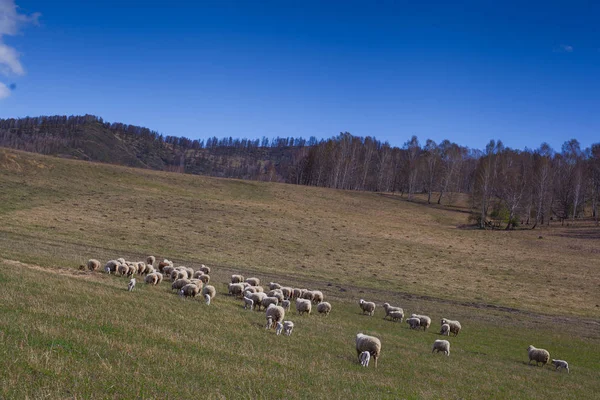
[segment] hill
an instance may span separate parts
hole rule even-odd
[[[58,397],[115,398],[207,395],[211,397],[315,397],[397,398],[566,397],[591,398],[600,389],[597,377],[600,355],[597,231],[582,225],[575,227],[552,226],[542,231],[479,231],[459,228],[466,222],[466,213],[406,201],[401,196],[176,174],[54,158],[0,148],[0,283],[1,397]],[[291,285],[322,290],[335,308],[330,317],[287,315],[297,326],[293,336],[284,339],[264,330],[264,315],[243,310],[239,301],[225,295],[228,276],[237,272]],[[169,283],[125,292],[126,279],[76,270],[90,257],[103,261],[122,256],[136,261],[150,254],[196,268],[201,262],[214,268],[211,277],[219,293],[209,308],[197,300],[183,301],[171,292]],[[379,308],[374,318],[360,315],[358,298],[401,305],[407,313],[418,312],[432,316],[432,328],[426,332],[410,331],[406,325],[385,321]],[[363,369],[355,362],[354,335],[360,331],[380,336],[384,350],[378,369]],[[461,320],[465,331],[451,339],[452,353],[449,358],[429,354],[442,316]],[[526,347],[530,344],[550,349],[552,356],[569,360],[572,371],[569,375],[527,365]]]

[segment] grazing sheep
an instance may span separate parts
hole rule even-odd
[[[240,283],[244,282],[244,277],[241,275],[232,275],[231,278],[231,283],[235,284],[236,283]]]
[[[266,317],[267,323],[266,328],[269,329],[275,324],[282,321],[285,315],[285,310],[281,307],[274,304],[270,304],[266,311]]]
[[[531,344],[528,348],[529,363],[530,365],[531,361],[536,361],[536,366],[538,366],[538,363],[542,362],[542,367],[546,364],[547,364],[550,359],[550,355],[548,351],[544,349],[540,349],[536,348],[532,345]]]
[[[124,258],[119,258],[115,261],[117,261],[121,264],[125,264],[127,263]]]
[[[317,304],[323,302],[324,300],[324,296],[322,292],[317,290],[313,290],[315,291],[312,291],[313,295],[313,297],[312,301]]]
[[[146,272],[148,269],[148,267],[145,262],[141,261],[137,263],[137,274],[141,275],[146,273]]]
[[[368,314],[368,315],[373,316],[376,306],[374,302],[367,302],[360,298],[359,305],[363,312],[363,315],[366,311]]]
[[[175,269],[174,266],[170,265],[166,265],[162,270],[162,272],[159,268],[159,272],[163,273],[166,276],[170,277],[170,276]]]
[[[305,299],[306,299],[312,302],[315,296],[313,291],[306,291],[302,294],[302,298]]]
[[[450,342],[446,340],[435,340],[434,344],[433,345],[432,353],[436,351],[441,352],[439,351],[444,352],[448,357],[450,353]]]
[[[209,295],[211,299],[215,297],[216,295],[216,289],[215,287],[210,285],[207,285],[202,288],[202,295],[207,296],[205,295]]]
[[[124,264],[119,264],[116,268],[116,273],[120,274],[121,275],[129,275],[129,271],[130,267],[128,265]]]
[[[158,276],[158,280],[157,284],[160,284],[162,282],[163,278],[163,274],[159,272],[153,272]]]
[[[281,322],[277,322],[276,325],[276,335],[280,335],[283,329],[283,324]]]
[[[157,259],[153,256],[148,256],[146,260],[146,264],[151,265],[149,266],[153,266],[156,260]]]
[[[364,367],[368,367],[368,366],[370,359],[371,356],[369,351],[363,351],[359,356],[360,364]]]
[[[301,293],[302,293],[301,289],[297,288],[293,288],[292,290],[291,297],[292,299],[296,299],[300,297],[301,297]]]
[[[449,336],[450,330],[450,325],[446,324],[444,324],[441,326],[440,335],[442,335]]]
[[[284,299],[284,297],[280,290],[276,289],[274,290],[272,290],[267,293],[267,296],[272,297],[274,297],[278,298],[279,302],[282,302]]]
[[[202,275],[197,279],[200,279],[204,284],[208,284],[210,281],[210,276],[205,274],[203,275]]]
[[[411,318],[418,318],[420,321],[420,326],[423,327],[424,332],[431,324],[431,318],[427,316],[423,315],[413,314],[412,313]]]
[[[201,276],[205,274],[203,271],[199,270],[197,271],[195,271],[193,275],[193,278],[197,279]]]
[[[185,297],[194,297],[198,294],[200,290],[198,286],[192,283],[189,283],[182,287],[179,293]]]
[[[243,299],[244,303],[244,309],[250,308],[248,309],[252,310],[253,309],[254,301],[250,298],[245,296]]]
[[[99,261],[95,259],[89,259],[87,263],[87,268],[91,271],[97,271],[99,268],[100,270],[101,265]]]
[[[459,321],[446,319],[447,318],[442,318],[441,321],[441,325],[448,324],[450,328],[450,332],[457,336],[461,329],[461,325]]]
[[[256,310],[259,311],[261,310],[262,300],[268,296],[266,294],[261,292],[256,292],[258,293],[249,293],[244,297],[247,297],[253,300],[255,307]]]
[[[566,369],[568,373],[570,373],[568,363],[565,361],[564,360],[560,360],[552,359],[551,364],[555,366],[557,371],[558,370],[562,368],[565,369]]]
[[[136,284],[136,280],[137,279],[134,278],[130,279],[130,280],[128,284],[128,291],[132,291],[134,288]]]
[[[171,284],[172,290],[180,290],[185,286],[192,283],[191,282],[191,281],[187,279],[179,279],[175,281]]]
[[[401,309],[399,310],[394,310],[390,311],[388,315],[391,319],[393,321],[398,321],[398,319],[401,323],[404,317],[403,311]]]
[[[264,288],[261,286],[250,286],[252,285],[246,287],[253,287],[256,291],[257,292],[264,292]]]
[[[281,285],[277,283],[273,282],[269,282],[269,286],[268,284],[270,290],[279,289],[281,289]]]
[[[249,287],[244,288],[244,293],[248,292],[249,293],[258,293],[258,289],[257,291],[256,287],[249,286]]]
[[[322,302],[317,305],[317,309],[318,313],[323,314],[325,314],[325,316],[328,316],[332,308],[331,304],[327,302]]]
[[[420,328],[421,320],[418,318],[411,317],[411,318],[406,319],[406,323],[409,325],[410,329],[416,329]]]
[[[278,298],[274,297],[269,297],[267,296],[263,298],[261,302],[261,306],[264,308],[267,308],[272,304],[276,306],[280,303],[279,302]]]
[[[290,336],[292,333],[294,327],[294,323],[291,321],[284,321],[283,324],[283,332],[286,336]]]
[[[306,299],[297,298],[296,301],[296,308],[297,312],[301,315],[305,313],[311,314],[312,304],[310,300]]]
[[[377,361],[380,355],[381,349],[381,341],[377,338],[373,336],[369,336],[359,332],[356,336],[356,347],[357,355],[359,358],[359,362],[361,362],[360,358],[360,354],[365,351],[369,352],[374,359],[375,363],[375,367],[377,368]]]
[[[194,270],[193,269],[189,267],[184,267],[186,268],[182,268],[187,272],[188,276],[188,278],[192,278],[194,274]]]
[[[228,285],[228,293],[234,296],[241,296],[243,292],[244,288],[242,284],[238,283],[233,283]]]
[[[187,271],[179,269],[180,270],[176,269],[172,271],[170,276],[172,281],[175,281],[179,279],[188,279],[189,277]]]
[[[205,265],[203,263],[199,269],[199,271],[201,271],[208,275],[211,271],[210,267],[209,267]]]
[[[281,302],[281,306],[287,311],[289,311],[291,305],[291,301],[289,300],[284,300]]]
[[[289,287],[283,287],[282,286],[281,291],[284,297],[284,299],[288,299],[292,298],[292,291],[293,289]]]
[[[252,286],[259,286],[260,284],[260,279],[255,277],[245,279],[247,280],[244,281]]]
[[[202,281],[198,279],[189,279],[191,283],[192,283],[196,285],[200,288],[202,288],[204,285]]]
[[[383,306],[384,309],[386,313],[384,317],[384,319],[386,319],[392,311],[400,311],[403,315],[403,309],[400,307],[396,307],[392,306],[388,303],[384,303]]]
[[[173,262],[166,259],[162,260],[164,261],[159,262],[158,267],[159,272],[164,272],[163,269],[168,266],[173,267]]]
[[[117,272],[117,268],[120,264],[120,262],[116,260],[109,260],[105,265],[105,270],[109,275],[111,272],[115,273]]]
[[[145,276],[145,283],[148,284],[156,285],[158,282],[158,275],[154,273],[152,273]]]

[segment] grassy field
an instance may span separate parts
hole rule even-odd
[[[544,397],[593,398],[600,389],[600,236],[598,228],[583,225],[507,232],[458,228],[467,222],[466,210],[433,207],[407,202],[398,196],[172,174],[59,159],[0,149],[0,398],[167,398],[201,396],[212,398],[340,397],[367,398],[540,398]],[[264,330],[264,314],[243,310],[239,301],[225,295],[228,276],[237,272],[284,284],[322,290],[335,309],[329,317],[287,315],[297,324],[292,337],[278,337]],[[139,260],[150,254],[196,268],[201,262],[214,268],[211,277],[219,293],[209,308],[198,300],[182,300],[169,291],[170,283],[126,292],[126,279],[76,270],[87,258]],[[385,321],[380,308],[373,317],[359,315],[359,298],[403,306],[406,313],[418,312],[432,316],[432,328],[426,332],[410,331],[407,325]],[[358,331],[379,335],[384,346],[378,369],[363,369],[355,361],[354,336]],[[430,353],[442,316],[461,320],[464,332],[453,339],[450,358]],[[571,374],[526,365],[528,344],[549,349],[553,357],[570,361]]]

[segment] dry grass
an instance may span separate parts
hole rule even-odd
[[[464,212],[406,202],[398,196],[179,175],[66,160],[0,149],[0,246],[2,250],[0,306],[0,343],[3,388],[0,397],[164,398],[165,393],[187,397],[201,393],[214,397],[303,397],[302,393],[340,397],[439,398],[443,391],[449,398],[502,397],[546,397],[557,391],[568,397],[583,397],[600,389],[596,378],[600,367],[600,278],[597,228],[578,226],[511,232],[458,229],[467,220]],[[124,291],[124,279],[74,271],[91,256],[103,261],[121,256],[137,261],[149,253],[195,267],[201,262],[214,267],[213,280],[221,292],[229,274],[236,272],[323,290],[335,306],[330,319],[310,317],[297,322],[297,334],[287,341],[265,334],[262,314],[242,312],[237,301],[221,295],[210,308],[194,301],[182,302],[166,288],[142,288],[133,295]],[[429,347],[437,335],[410,331],[401,325],[359,315],[356,298],[398,303],[408,311],[431,314],[436,330],[441,316],[462,320],[466,334],[453,340],[453,353],[449,360],[429,356]],[[380,370],[365,370],[354,364],[353,337],[359,329],[381,335],[386,349]],[[571,376],[522,365],[528,344],[544,347],[573,364]]]

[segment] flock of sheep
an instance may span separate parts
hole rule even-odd
[[[314,304],[318,313],[328,316],[332,309],[331,303],[325,301],[322,291],[294,288],[270,281],[267,290],[260,285],[260,279],[255,277],[245,279],[242,275],[232,275],[228,288],[228,294],[241,298],[244,309],[264,311],[266,320],[266,330],[275,328],[276,334],[291,335],[294,327],[293,321],[284,320],[286,311],[289,312],[293,299],[298,315],[310,314]],[[104,267],[104,272],[130,277],[128,291],[134,290],[136,283],[135,275],[145,275],[144,283],[151,285],[159,285],[165,276],[172,281],[171,290],[176,290],[181,297],[194,297],[201,294],[209,306],[216,293],[215,286],[209,285],[211,269],[203,264],[196,272],[192,268],[183,266],[175,267],[172,261],[166,259],[160,262],[154,267],[156,260],[154,256],[148,256],[146,261],[134,262],[127,261],[122,258],[108,261]],[[381,352],[381,340],[376,337],[358,333],[356,337],[356,348],[358,360],[361,365],[367,367],[372,356],[376,368]],[[456,337],[462,329],[459,321],[442,318],[440,322],[440,335],[450,336],[450,332]],[[427,330],[431,324],[431,318],[425,315],[413,314],[405,320],[410,328]],[[529,364],[533,361],[544,366],[550,361],[549,351],[528,346]],[[388,303],[384,303],[385,319],[402,322],[404,318],[404,309],[392,306]],[[448,356],[450,355],[450,342],[446,340],[434,340],[432,352],[441,352]],[[360,299],[359,304],[363,314],[374,315],[377,304]],[[552,359],[551,363],[559,370],[564,369],[569,372],[569,365],[565,360]],[[98,271],[102,267],[98,260],[90,259],[86,267],[91,271]]]

